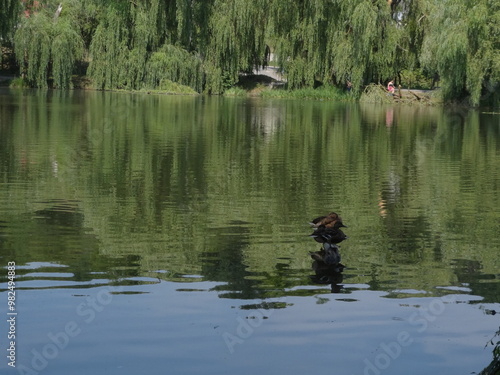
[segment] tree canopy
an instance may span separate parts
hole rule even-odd
[[[273,63],[285,73],[290,88],[311,87],[319,83],[344,86],[349,80],[355,92],[370,83],[383,83],[400,76],[401,71],[419,69],[429,76],[440,75],[445,98],[452,99],[469,96],[472,104],[478,104],[482,96],[496,90],[500,79],[500,4],[490,0],[271,0],[99,0],[25,1],[3,0],[0,9],[0,44],[13,46],[21,72],[31,86],[45,88],[50,80],[55,87],[68,88],[76,65],[85,66],[85,72],[96,88],[107,89],[121,88],[134,89],[158,87],[164,79],[189,86],[199,92],[220,93],[236,83],[240,74],[269,63],[270,53],[275,57]]]

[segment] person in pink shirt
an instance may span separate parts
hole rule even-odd
[[[392,79],[388,84],[387,89],[390,94],[394,94],[395,93],[395,89],[394,82]]]

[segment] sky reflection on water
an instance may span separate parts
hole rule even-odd
[[[294,288],[312,291],[304,296],[285,295],[264,299],[221,298],[216,291],[222,284],[205,281],[197,281],[186,283],[158,281],[154,279],[111,281],[106,285],[89,288],[69,288],[33,289],[21,279],[19,284],[19,364],[33,368],[32,363],[41,369],[44,363],[35,353],[51,353],[48,347],[64,332],[68,323],[73,322],[75,334],[54,358],[48,358],[42,373],[63,374],[71,368],[71,374],[114,374],[168,371],[172,373],[233,373],[254,374],[259,371],[275,371],[299,374],[313,370],[318,373],[368,373],[401,374],[410,370],[414,373],[470,373],[490,361],[492,346],[484,348],[498,327],[496,316],[486,315],[484,309],[495,308],[495,304],[483,304],[480,297],[445,288],[442,297],[424,297],[388,298],[388,293],[370,290],[368,285],[343,284],[344,293],[331,294],[329,286],[306,285]]]

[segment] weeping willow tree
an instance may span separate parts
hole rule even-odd
[[[170,43],[175,43],[190,52],[198,51],[200,53],[204,52],[209,43],[210,35],[210,24],[211,12],[213,8],[214,0],[176,0],[175,2],[171,2],[170,9],[167,9],[167,25],[172,25],[176,29],[170,29],[169,35],[174,36],[168,39]],[[171,17],[175,13],[175,19]]]
[[[212,8],[209,26],[209,32],[210,38],[207,46],[202,47],[202,52],[205,56],[205,66],[207,77],[207,92],[220,93],[237,82],[240,72],[251,72],[253,68],[263,63],[266,49],[265,39],[266,21],[269,2],[264,0],[216,0]]]
[[[399,46],[405,53],[397,57],[405,57],[402,59],[398,59],[396,69],[400,70],[405,69],[414,69],[420,67],[419,58],[424,36],[425,14],[426,9],[425,0],[400,0],[398,1],[391,1],[391,13],[392,17],[397,23],[398,30],[404,31],[401,38],[398,42]]]
[[[54,86],[60,88],[66,88],[70,87],[70,79],[76,62],[82,58],[84,51],[83,40],[81,34],[78,29],[75,29],[72,18],[68,17],[61,17],[53,24],[51,49],[52,65],[52,70]]]
[[[15,48],[16,57],[20,66],[21,72],[25,77],[28,83],[36,87],[47,87],[47,83],[48,71],[51,53],[51,45],[52,23],[50,19],[44,12],[40,12],[31,16],[32,17],[22,19],[21,23],[14,36]]]
[[[126,87],[127,63],[129,55],[129,27],[124,10],[110,5],[102,14],[99,24],[96,29],[90,47],[90,51],[91,61],[89,65],[88,74],[92,79],[96,87],[104,89],[109,88]]]
[[[333,41],[332,53],[334,66],[338,66],[339,71],[346,75],[350,67],[353,85],[357,88],[371,82],[381,82],[393,77],[401,65],[405,64],[408,52],[401,48],[405,32],[392,17],[391,10],[386,1],[350,1],[342,4],[343,23],[348,25],[347,30],[338,29],[337,35],[333,39],[337,38],[343,41],[343,49],[335,49],[335,42]],[[345,54],[349,60],[341,57],[341,53]]]
[[[19,0],[0,0],[0,45],[4,43],[4,41],[10,39],[16,24],[21,8],[21,4]]]
[[[372,80],[385,79],[394,74],[394,62],[401,59],[403,51],[399,49],[398,43],[403,34],[392,17],[390,7],[386,1],[370,0],[357,1],[353,0],[335,0],[328,2],[317,0],[305,2],[273,0],[271,4],[269,27],[269,36],[279,63],[287,73],[289,87],[294,88],[313,85],[315,80],[330,83],[342,83],[349,79],[356,89]]]
[[[122,2],[108,1],[102,12],[90,46],[91,61],[89,67],[89,75],[93,80],[96,86],[103,89],[116,88],[125,88],[136,89],[142,86],[146,74],[145,67],[150,54],[158,48],[161,42],[165,40],[165,2],[158,0],[152,0],[143,2]]]
[[[466,2],[455,0],[448,0],[444,1],[426,1],[426,12],[425,35],[420,57],[423,65],[429,69],[437,71],[441,77],[443,89],[445,99],[459,98],[469,94],[472,105],[479,104],[483,86],[488,82],[498,82],[500,78],[499,74],[500,58],[500,31],[500,4],[494,1],[480,0],[473,2]]]
[[[72,6],[78,6],[77,2],[68,1],[54,12],[54,8],[47,7],[22,18],[14,36],[16,57],[21,68],[21,72],[25,77],[29,84],[35,87],[48,87],[48,76],[52,73],[53,85],[60,88],[68,88],[74,67],[76,61],[81,59],[83,55],[83,41],[79,29],[75,27]]]

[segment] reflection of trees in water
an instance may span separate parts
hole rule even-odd
[[[390,250],[389,257],[399,261],[399,262],[414,263],[421,259],[423,250],[422,243],[433,243],[434,239],[432,235],[431,224],[427,215],[421,210],[417,213],[402,209],[402,207],[411,206],[412,197],[409,192],[408,183],[402,184],[401,180],[409,181],[405,175],[402,179],[392,168],[386,178],[379,193],[379,211],[380,215],[383,219],[386,242],[386,246]],[[439,252],[439,246],[434,249]],[[439,258],[439,254],[435,255]]]
[[[214,239],[213,244],[214,249],[202,252],[202,262],[201,267],[202,273],[206,279],[213,281],[223,281],[227,283],[214,288],[224,296],[230,298],[258,298],[260,293],[256,286],[259,282],[247,278],[250,274],[247,270],[244,261],[244,249],[249,245],[249,231],[246,222],[232,222],[230,226],[210,229],[207,234]]]
[[[31,214],[18,216],[9,218],[8,224],[0,228],[0,238],[5,236],[5,240],[1,244],[2,248],[17,265],[40,262],[64,265],[64,273],[72,273],[70,280],[79,282],[92,280],[96,278],[96,273],[103,273],[98,278],[107,279],[115,279],[121,277],[131,277],[139,275],[139,263],[140,257],[136,255],[128,255],[121,258],[103,256],[99,251],[100,243],[96,236],[92,234],[90,229],[85,227],[84,215],[79,206],[80,202],[75,200],[52,199],[47,201],[34,203],[38,206],[43,206],[43,208],[36,210]],[[62,271],[60,267],[55,268],[48,266],[45,272],[53,272],[56,276],[55,280],[62,280],[56,274]],[[20,273],[32,271],[19,268]]]
[[[211,238],[210,244],[211,250],[203,251],[201,258],[201,272],[205,280],[225,282],[212,289],[219,292],[219,296],[224,298],[247,299],[253,299],[281,297],[294,294],[295,292],[286,290],[295,286],[304,284],[304,276],[301,270],[291,270],[285,260],[276,260],[271,271],[251,271],[246,260],[248,247],[251,242],[250,237],[251,233],[249,229],[250,223],[241,221],[231,221],[228,226],[207,229],[207,237]]]
[[[455,125],[440,108],[394,108],[392,128],[386,128],[387,108],[352,104],[287,101],[232,100],[202,97],[198,98],[127,95],[112,93],[74,93],[67,97],[20,95],[11,97],[15,103],[0,104],[0,110],[14,126],[0,126],[3,146],[0,151],[0,168],[9,182],[14,178],[29,183],[27,194],[52,198],[56,192],[74,192],[81,200],[78,210],[69,215],[47,205],[40,207],[40,219],[14,219],[29,232],[36,231],[50,249],[18,242],[15,250],[7,236],[0,236],[0,246],[27,259],[57,259],[83,269],[105,270],[105,264],[124,274],[145,273],[152,269],[164,270],[165,279],[170,279],[172,269],[179,274],[211,274],[206,278],[230,282],[230,292],[237,296],[238,286],[248,295],[270,295],[270,284],[282,292],[289,285],[308,284],[309,263],[306,268],[297,259],[310,260],[295,247],[289,261],[276,260],[275,245],[258,243],[265,235],[277,242],[289,237],[290,226],[275,225],[286,215],[292,224],[305,211],[324,204],[318,197],[345,203],[359,220],[355,228],[358,234],[366,233],[366,241],[348,249],[352,260],[369,260],[357,277],[360,282],[370,281],[373,289],[388,288],[386,281],[392,278],[389,267],[404,264],[417,276],[419,269],[436,269],[429,278],[417,277],[411,280],[411,288],[424,289],[450,279],[449,260],[454,257],[467,258],[468,245],[460,240],[469,227],[456,219],[464,207],[480,214],[481,233],[470,231],[472,242],[480,236],[486,241],[497,241],[498,227],[488,209],[496,205],[498,131],[497,120],[479,121],[479,116],[467,114]],[[204,239],[207,217],[230,227],[216,230],[217,239]],[[481,259],[495,259],[497,253],[483,244]],[[228,215],[222,202],[232,201],[236,208]],[[51,157],[59,163],[57,175],[52,174]],[[233,223],[239,216],[255,225]],[[372,277],[370,264],[375,264],[377,274]],[[482,261],[483,266],[491,268],[494,262]],[[70,254],[71,240],[75,245],[75,254]],[[61,222],[71,222],[72,226],[60,226]],[[127,237],[127,247],[120,237]],[[471,194],[475,190],[485,194]]]
[[[466,285],[470,290],[470,294],[483,297],[480,303],[498,303],[498,297],[500,294],[500,284],[495,274],[485,274],[483,270],[483,265],[480,261],[464,259],[454,259],[451,265],[453,272],[456,276],[459,285]]]

